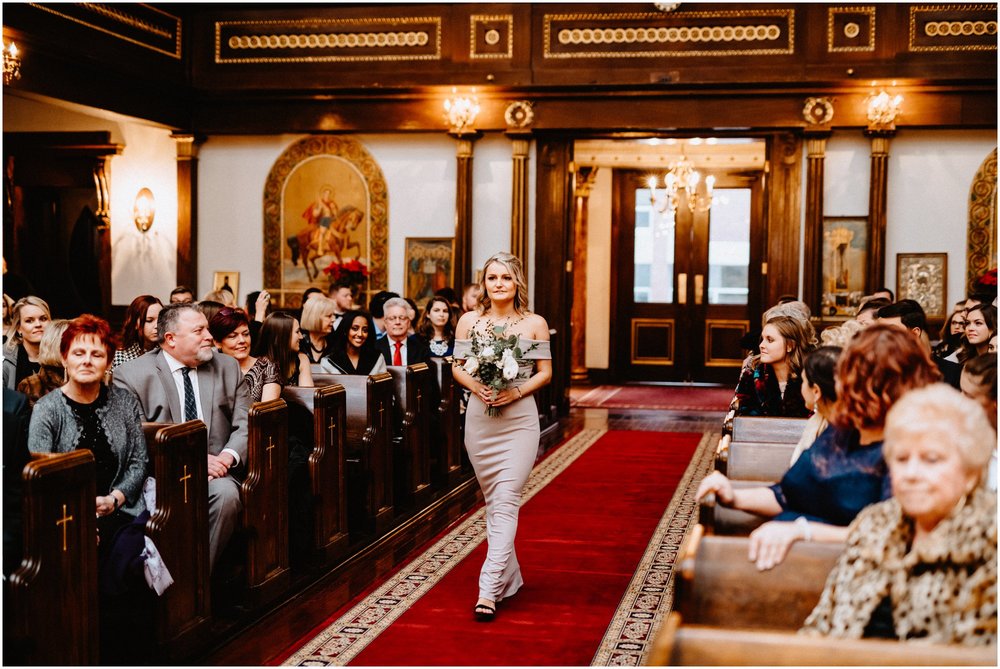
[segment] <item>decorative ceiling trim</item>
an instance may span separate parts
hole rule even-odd
[[[827,38],[828,53],[851,52],[875,52],[876,24],[876,8],[872,6],[852,6],[850,7],[836,7],[828,8]]]
[[[506,13],[505,15],[470,15],[470,46],[469,55],[470,59],[513,59],[513,44],[514,16]]]
[[[441,60],[441,17],[396,17],[391,18],[337,19],[305,19],[258,21],[215,21],[215,64],[361,62],[429,60]]]
[[[94,30],[178,60],[182,57],[182,19],[146,4],[108,4],[86,3],[44,5],[36,3],[28,3],[33,7]]]
[[[794,9],[764,9],[740,11],[610,14],[544,14],[544,58],[633,58],[754,55],[786,55],[794,53]],[[604,48],[593,49],[598,45],[608,45]],[[737,48],[745,45],[752,48]]]
[[[941,5],[911,6],[909,12],[909,51],[914,52],[975,51],[997,51],[997,6],[993,4],[976,4],[974,5]]]

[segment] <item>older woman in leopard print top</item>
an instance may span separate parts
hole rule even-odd
[[[997,438],[980,405],[941,383],[907,393],[889,412],[886,423],[884,453],[892,481],[893,498],[862,510],[850,528],[845,551],[829,576],[820,601],[806,621],[801,632],[846,638],[877,637],[934,643],[976,645],[997,644],[997,531],[996,496],[983,485],[984,471]]]

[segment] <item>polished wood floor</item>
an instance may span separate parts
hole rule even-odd
[[[402,526],[379,542],[316,582],[301,593],[237,632],[229,631],[226,641],[194,663],[204,665],[267,665],[302,639],[355,597],[381,584],[396,567],[406,561],[409,555],[421,550],[439,535],[450,530],[465,514],[481,503],[482,496],[474,478],[416,523]],[[621,430],[689,432],[701,433],[720,428],[724,412],[690,412],[590,409],[574,409],[562,422],[563,434],[568,436],[583,428]]]

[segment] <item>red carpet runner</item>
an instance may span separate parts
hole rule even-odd
[[[638,386],[611,386],[603,385],[592,389],[580,388],[571,390],[571,406],[582,408],[627,409],[654,409],[684,411],[726,411],[733,396],[734,391],[733,387],[693,387],[644,385]]]
[[[516,546],[526,584],[513,599],[501,603],[496,620],[488,625],[474,622],[471,611],[476,598],[478,573],[486,552],[485,540],[349,662],[355,665],[589,665],[647,546],[699,442],[700,434],[614,431],[604,435],[522,508]],[[291,662],[337,662],[322,646],[306,657],[298,655]]]

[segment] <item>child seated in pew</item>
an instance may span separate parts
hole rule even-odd
[[[714,492],[717,503],[774,519],[758,528],[750,535],[749,558],[761,569],[768,569],[780,563],[793,543],[800,540],[836,543],[845,540],[848,525],[862,509],[889,496],[889,480],[882,454],[882,436],[885,416],[892,404],[907,391],[939,381],[940,375],[924,347],[906,332],[883,325],[875,325],[855,335],[843,353],[836,371],[837,398],[829,427],[786,473],[780,482],[772,486],[735,489],[727,477],[716,471],[704,478],[696,494],[698,499]]]
[[[941,382],[906,394],[887,414],[884,453],[891,477],[893,498],[864,509],[849,528],[845,550],[830,574],[820,600],[800,631],[805,634],[849,638],[874,637],[942,644],[995,645],[997,640],[997,548],[996,495],[983,484],[996,435],[978,404]]]

